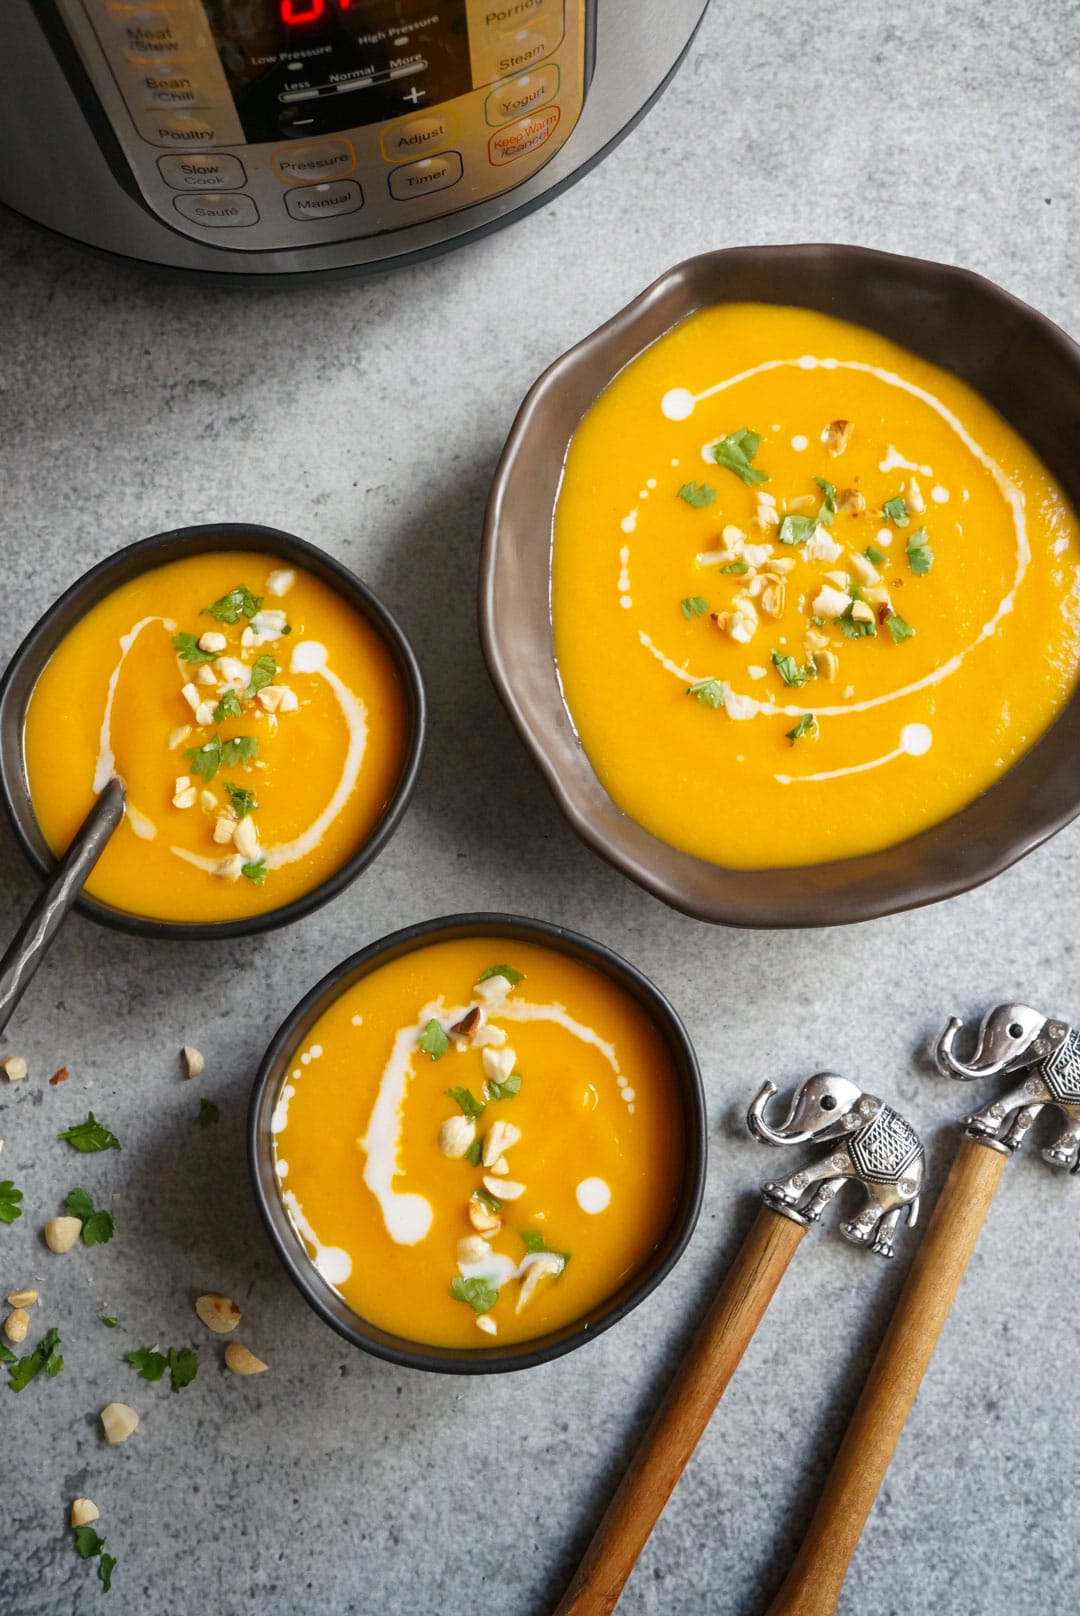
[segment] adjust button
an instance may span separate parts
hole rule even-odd
[[[391,162],[415,159],[425,154],[451,145],[457,137],[456,121],[450,113],[432,112],[384,128],[380,143],[384,158]]]
[[[173,198],[174,207],[184,218],[204,227],[221,228],[248,226],[255,224],[259,217],[255,203],[249,196],[231,193],[200,196],[179,195]]]
[[[546,144],[557,127],[560,120],[561,112],[559,106],[551,106],[545,110],[521,119],[496,131],[490,138],[488,144],[488,159],[493,166],[503,166],[531,154]]]
[[[485,102],[485,120],[491,126],[496,126],[529,113],[554,99],[560,87],[560,68],[553,63],[498,85],[488,95]]]
[[[216,191],[240,188],[246,183],[246,173],[240,160],[230,154],[200,153],[187,156],[178,154],[163,156],[157,160],[157,165],[165,181],[174,189],[191,191],[210,190]]]
[[[364,200],[361,186],[353,180],[338,181],[295,188],[286,192],[284,199],[289,214],[293,219],[306,220],[337,216],[352,213],[363,207]]]
[[[458,183],[462,177],[463,169],[462,158],[458,152],[452,151],[407,164],[400,165],[388,174],[388,185],[391,197],[398,200],[410,200],[423,194],[449,188]]]
[[[277,176],[282,182],[296,184],[334,179],[352,172],[356,163],[354,147],[346,139],[301,143],[280,149],[273,154],[273,162]]]

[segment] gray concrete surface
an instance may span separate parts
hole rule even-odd
[[[668,911],[580,847],[556,811],[488,686],[474,630],[474,581],[485,488],[514,409],[535,372],[679,257],[716,245],[830,239],[898,249],[975,267],[1080,335],[1076,8],[1068,3],[789,4],[713,8],[684,71],[643,124],[593,176],[515,228],[435,263],[367,282],[259,294],[153,282],[4,221],[0,243],[0,659],[60,589],[111,548],[176,523],[239,517],[301,532],[358,568],[401,616],[426,667],[433,712],[430,750],[415,806],[391,848],[353,891],[304,924],[224,957],[210,945],[147,945],[71,921],[4,1041],[31,1059],[32,1079],[0,1096],[1,1171],[26,1189],[26,1217],[0,1232],[1,1289],[40,1280],[45,1324],[61,1326],[67,1369],[16,1398],[0,1388],[0,1610],[53,1616],[102,1608],[93,1569],[77,1560],[64,1522],[72,1494],[93,1496],[118,1565],[109,1609],[183,1616],[313,1611],[381,1616],[542,1616],[555,1602],[706,1298],[753,1216],[753,1185],[772,1165],[732,1121],[757,1084],[834,1063],[893,1095],[928,1137],[937,1187],[966,1093],[932,1076],[918,1053],[944,1016],[1014,994],[1075,1018],[1080,830],[1071,830],[988,887],[938,908],[841,931],[775,935],[713,930]],[[475,1383],[399,1371],[352,1351],[312,1317],[275,1262],[248,1191],[241,1132],[252,1069],[280,1014],[339,957],[398,924],[485,904],[545,916],[595,934],[649,969],[685,1015],[706,1069],[713,1137],[707,1202],[691,1250],[669,1282],[621,1326],[573,1356],[527,1375]],[[1053,1175],[1030,1149],[1010,1169],[847,1582],[842,1616],[1043,1616],[1076,1603],[1078,1420],[1069,1389],[1080,1381],[1080,1184]],[[827,1232],[809,1239],[626,1590],[625,1616],[759,1616],[789,1561],[915,1245],[887,1268]],[[257,1381],[226,1377],[205,1341],[200,1378],[180,1396],[136,1380],[121,1355],[135,1345],[196,1339],[189,1299],[208,1286],[238,1297],[247,1337],[272,1368]],[[74,1182],[116,1202],[113,1244],[60,1262],[42,1250],[39,1229]],[[119,1131],[125,1150],[77,1162],[55,1139],[90,1103]],[[0,829],[0,877],[7,930],[35,890],[9,834]],[[126,1448],[105,1449],[94,1416],[113,1397],[136,1404],[144,1423]],[[208,1052],[205,1080],[181,1082],[174,1052],[186,1040]],[[202,1133],[193,1118],[199,1093],[222,1105],[221,1126]],[[64,1062],[74,1079],[54,1090],[45,1079]]]

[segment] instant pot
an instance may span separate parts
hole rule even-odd
[[[677,66],[706,8],[701,0],[0,0],[0,54],[9,75],[0,102],[0,201],[18,214],[91,248],[168,269],[232,277],[322,275],[383,268],[449,247],[528,212],[586,171],[645,111]]]

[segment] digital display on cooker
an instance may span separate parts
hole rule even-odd
[[[466,94],[473,88],[465,0],[428,4],[397,0],[202,0],[245,136],[253,144],[292,135],[298,138],[384,121]]]

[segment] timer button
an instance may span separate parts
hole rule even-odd
[[[246,183],[246,174],[241,161],[230,154],[201,153],[188,156],[178,154],[163,156],[157,160],[157,166],[167,184],[174,189],[194,191],[209,190],[219,191],[240,188]]]
[[[387,127],[382,133],[380,143],[383,156],[389,162],[412,160],[450,145],[457,137],[456,121],[450,113],[432,112]]]
[[[178,195],[173,198],[173,206],[185,219],[202,226],[212,228],[225,228],[255,225],[259,217],[255,203],[249,196],[233,193],[223,193],[200,196]]]
[[[558,64],[549,64],[529,73],[499,84],[488,95],[485,102],[485,119],[489,126],[497,126],[527,114],[555,99],[560,86],[560,70]]]
[[[527,156],[545,145],[557,128],[561,115],[561,108],[553,105],[543,111],[523,118],[496,131],[490,138],[488,144],[488,160],[494,166],[503,166]]]
[[[356,165],[355,150],[347,140],[327,141],[298,143],[275,151],[272,159],[277,176],[282,183],[293,184],[331,180],[352,172]]]
[[[363,207],[364,200],[361,186],[353,180],[338,181],[295,188],[286,192],[284,198],[287,211],[293,219],[307,220],[338,216],[355,212]]]
[[[388,174],[388,186],[391,197],[397,200],[411,200],[426,193],[450,188],[461,180],[463,172],[462,158],[458,152],[452,151],[407,164],[400,164]]]

